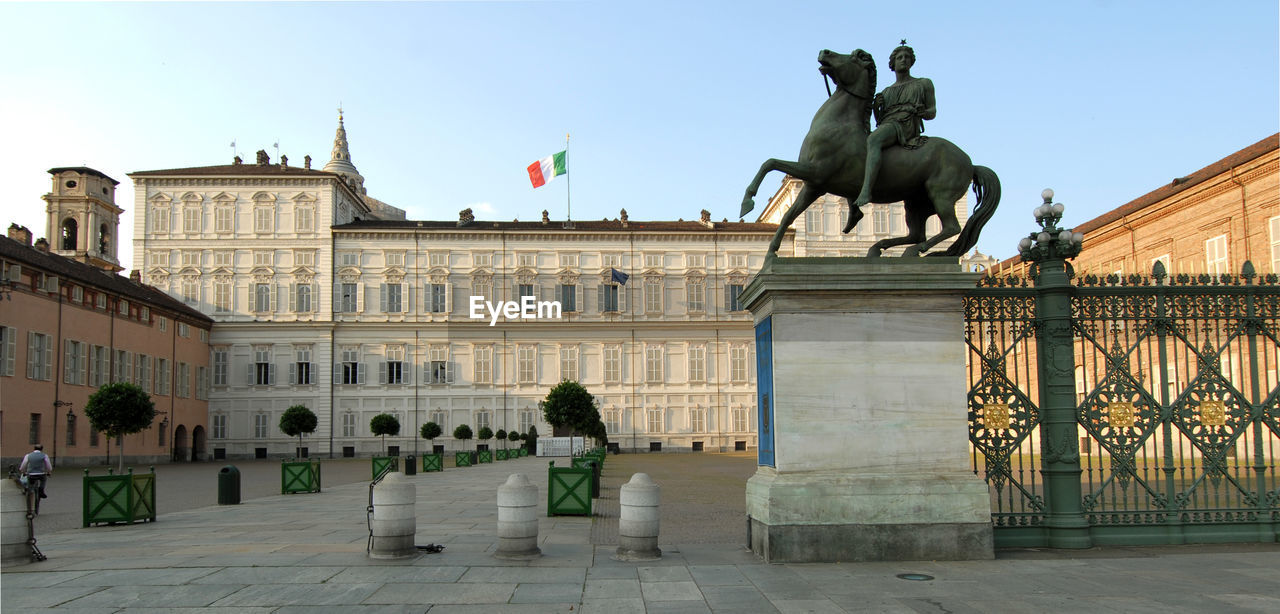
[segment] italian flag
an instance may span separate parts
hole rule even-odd
[[[555,177],[567,174],[566,157],[566,151],[561,151],[529,165],[527,169],[531,183],[533,188],[541,187]]]

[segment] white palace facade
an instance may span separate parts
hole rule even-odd
[[[214,458],[291,456],[297,441],[278,431],[279,416],[291,405],[306,405],[319,417],[319,428],[302,443],[310,455],[363,456],[381,452],[383,443],[369,431],[370,418],[382,412],[398,416],[402,434],[386,441],[401,454],[476,445],[450,438],[456,425],[549,434],[538,405],[553,385],[567,379],[581,382],[596,398],[612,444],[628,451],[714,451],[755,448],[755,361],[752,317],[737,302],[738,293],[763,263],[764,254],[794,185],[788,179],[757,222],[713,222],[705,210],[698,221],[630,221],[625,210],[615,220],[566,222],[549,220],[505,222],[475,220],[468,209],[449,221],[407,221],[403,211],[368,196],[350,156],[341,118],[331,160],[320,170],[271,161],[260,151],[257,163],[132,172],[135,189],[134,267],[147,281],[214,319],[209,376],[209,449]],[[891,209],[869,215],[866,232],[840,236],[842,200],[830,198],[817,202],[801,228],[789,232],[781,255],[861,255],[874,240],[902,230]],[[560,302],[560,317],[494,319],[488,310],[473,318],[473,300],[520,302],[526,296],[537,302]],[[416,434],[426,421],[438,422],[446,434],[431,443]],[[614,270],[630,277],[620,284]]]

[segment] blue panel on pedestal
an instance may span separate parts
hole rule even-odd
[[[758,398],[758,465],[775,466],[774,439],[774,409],[773,370],[771,336],[771,317],[767,317],[756,325],[757,378]]]

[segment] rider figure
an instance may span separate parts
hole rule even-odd
[[[914,50],[903,40],[901,45],[893,50],[889,59],[889,68],[896,73],[896,81],[874,97],[873,109],[877,122],[877,128],[868,135],[864,180],[858,197],[851,207],[857,208],[870,202],[875,179],[880,168],[882,149],[899,144],[911,150],[924,144],[923,120],[932,120],[936,115],[936,105],[933,85],[930,79],[913,77],[908,73],[915,60]]]

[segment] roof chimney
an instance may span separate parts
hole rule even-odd
[[[703,209],[701,212],[700,222],[709,228],[714,227],[714,223],[711,220],[711,215],[709,210]]]
[[[20,226],[15,223],[12,223],[8,229],[8,237],[23,244],[28,247],[31,247],[32,243],[32,235],[30,230],[24,226]]]
[[[304,155],[304,168],[308,170],[312,169],[311,168],[311,157],[310,155],[306,155],[305,157]]]
[[[628,216],[627,212],[625,208],[620,210],[620,216],[621,224],[624,228],[628,226]]]
[[[288,160],[287,155],[280,155],[280,165],[281,169],[287,169],[288,165],[287,164]]]
[[[459,227],[468,225],[474,222],[475,220],[472,209],[471,208],[467,208],[459,212],[459,220],[457,224]]]
[[[545,225],[549,224],[549,215],[548,210],[543,210],[542,213],[541,224]]]
[[[243,159],[238,155],[236,155],[233,159],[233,165],[242,165],[243,163]]]
[[[269,156],[265,150],[258,150],[256,153],[257,165],[262,166],[269,165],[270,161]]]
[[[140,270],[134,269],[129,273],[129,278],[133,283],[141,284],[141,277]]]
[[[41,237],[35,241],[34,246],[36,250],[47,253],[49,252],[49,242],[45,238]]]

